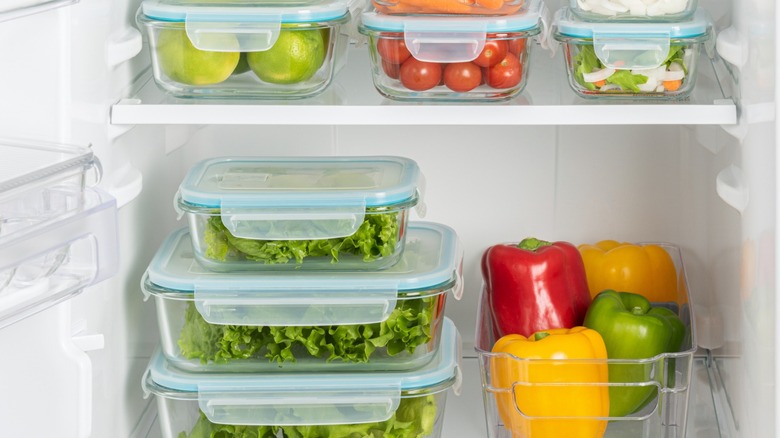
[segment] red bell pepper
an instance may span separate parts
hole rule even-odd
[[[574,245],[566,242],[548,242],[528,237],[518,244],[498,244],[487,249],[482,258],[482,271],[496,335],[500,337],[510,334],[519,334],[527,337],[538,331],[556,328],[571,328],[582,324],[591,300],[583,262],[580,253]]]

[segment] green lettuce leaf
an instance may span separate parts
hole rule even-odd
[[[229,258],[235,258],[262,262],[268,264],[283,264],[293,261],[299,264],[307,257],[331,256],[331,263],[337,263],[341,253],[361,256],[364,261],[368,262],[393,254],[396,248],[398,233],[398,213],[387,213],[385,214],[366,214],[364,221],[353,235],[342,238],[303,240],[258,240],[236,237],[229,232],[218,215],[210,217],[204,231],[205,257],[223,262]]]
[[[438,296],[400,300],[387,319],[379,323],[367,324],[323,326],[251,326],[211,324],[204,320],[193,303],[189,304],[185,313],[185,320],[178,342],[182,356],[188,359],[198,359],[203,363],[225,363],[232,360],[267,358],[270,362],[283,363],[296,361],[296,355],[352,363],[367,363],[377,348],[384,348],[389,356],[394,356],[403,352],[413,353],[417,347],[428,343],[432,338],[431,327]]]
[[[197,422],[189,434],[181,432],[177,438],[274,438],[281,436],[288,438],[424,438],[430,436],[434,430],[437,413],[436,400],[433,395],[427,395],[408,398],[402,398],[396,411],[390,419],[380,422],[361,424],[292,426],[250,426],[218,425],[210,422],[202,412]]]
[[[634,92],[641,92],[638,85],[646,83],[649,77],[638,74],[633,74],[628,70],[618,70],[608,78],[607,77],[606,82],[620,86],[622,90],[630,90]]]

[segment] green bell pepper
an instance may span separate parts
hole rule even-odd
[[[642,295],[605,289],[595,297],[586,314],[583,325],[598,332],[604,338],[608,359],[648,359],[666,352],[679,352],[687,329],[675,312],[663,307],[652,307],[651,303]],[[610,405],[610,417],[625,416],[640,410],[657,395],[657,386],[616,386],[609,387]],[[637,383],[653,381],[650,371],[655,363],[610,363],[608,369],[610,383]],[[662,383],[673,383],[674,366],[670,360],[669,380],[662,379]]]

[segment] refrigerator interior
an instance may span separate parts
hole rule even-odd
[[[567,86],[561,55],[534,47],[528,88],[510,103],[494,105],[404,105],[382,99],[372,87],[365,45],[354,47],[331,89],[314,99],[290,102],[201,102],[168,98],[150,80],[148,49],[133,22],[139,1],[82,0],[72,5],[53,4],[0,22],[0,55],[6,63],[0,73],[5,96],[0,102],[0,135],[91,146],[103,164],[104,174],[100,187],[117,199],[120,265],[118,275],[74,297],[0,331],[0,342],[13,360],[0,364],[0,412],[4,412],[4,428],[22,436],[45,415],[46,424],[56,424],[66,437],[156,437],[154,404],[143,397],[140,381],[158,338],[153,302],[144,302],[139,285],[142,274],[165,235],[184,225],[173,209],[174,194],[187,169],[200,159],[231,155],[402,155],[417,161],[426,179],[427,220],[444,223],[456,229],[464,246],[465,295],[461,301],[450,300],[446,310],[464,339],[464,391],[448,403],[444,435],[448,438],[486,436],[479,377],[473,346],[477,305],[481,286],[480,255],[489,245],[529,237],[585,243],[604,239],[672,242],[682,249],[700,343],[689,415],[688,436],[755,437],[775,435],[777,410],[775,300],[777,176],[775,112],[776,3],[772,0],[700,1],[716,21],[718,59],[700,73],[698,89],[687,102],[655,104],[607,103],[577,99]],[[547,2],[553,11],[561,2]]]

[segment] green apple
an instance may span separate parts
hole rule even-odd
[[[190,40],[183,28],[167,28],[160,30],[157,39],[156,50],[159,66],[163,73],[174,81],[190,85],[210,85],[220,83],[229,77],[236,68],[239,62],[238,41],[235,36],[222,34],[215,37],[220,39],[219,46],[227,48],[235,48],[237,51],[207,51],[197,49]]]
[[[312,77],[323,64],[326,56],[326,49],[321,32],[317,29],[311,30],[286,30],[282,29],[277,40],[273,46],[267,50],[247,53],[247,60],[251,69],[262,81],[275,84],[293,84],[307,80]]]

